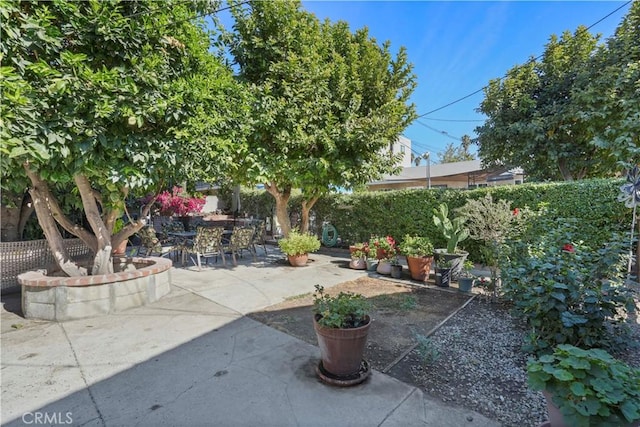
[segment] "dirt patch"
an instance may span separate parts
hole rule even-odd
[[[360,293],[369,299],[373,306],[371,314],[373,321],[368,338],[364,357],[375,370],[386,371],[417,342],[417,335],[425,336],[451,314],[464,305],[472,297],[453,289],[430,288],[367,277],[363,277],[356,280],[342,283],[330,288],[325,291],[332,295],[342,292]],[[290,298],[283,302],[249,316],[254,319],[311,344],[318,345],[312,321],[312,294],[307,294]]]

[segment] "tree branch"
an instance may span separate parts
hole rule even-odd
[[[83,227],[70,221],[61,208],[57,200],[50,191],[47,183],[41,179],[39,175],[31,169],[28,162],[25,162],[24,167],[28,177],[34,186],[38,189],[38,193],[46,202],[47,206],[56,222],[68,232],[73,235],[81,239],[94,254],[97,249],[97,243],[94,235]],[[34,194],[31,191],[32,199]]]

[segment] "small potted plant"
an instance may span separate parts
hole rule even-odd
[[[547,401],[550,421],[546,424],[551,427],[612,426],[636,426],[640,424],[640,369],[630,367],[614,358],[602,349],[583,349],[567,344],[562,344],[557,346],[552,354],[543,355],[536,359],[530,359],[527,364],[528,384],[532,389],[542,391]]]
[[[425,281],[429,279],[430,272],[433,261],[433,256],[434,250],[433,245],[428,237],[422,236],[417,236],[405,235],[403,240],[399,247],[400,252],[406,257],[409,270],[412,280]]]
[[[364,243],[356,243],[350,247],[350,254],[351,260],[349,266],[350,268],[358,270],[365,270],[367,267],[366,259],[368,252],[368,246]]]
[[[308,253],[317,251],[321,246],[319,239],[313,235],[305,233],[301,233],[296,230],[291,230],[287,237],[281,239],[277,242],[280,248],[288,257],[289,263],[293,266],[305,266],[308,260]]]
[[[341,292],[337,295],[333,296],[324,293],[324,288],[316,284],[313,303],[314,321],[314,327],[321,353],[322,369],[336,377],[348,377],[352,376],[360,371],[365,346],[371,321],[369,314],[371,307],[370,303],[361,295],[348,292]]]
[[[462,267],[462,270],[458,279],[458,287],[459,291],[466,292],[470,292],[473,286],[475,280],[475,276],[470,272],[474,268],[474,264],[469,260],[465,260]]]
[[[402,277],[402,273],[403,267],[399,260],[397,255],[390,259],[391,267],[391,273],[390,273],[392,278],[400,279]]]
[[[375,255],[378,260],[378,265],[376,270],[379,274],[390,275],[391,273],[391,261],[397,254],[397,250],[396,243],[392,236],[388,236],[384,237],[373,237],[369,242],[370,252],[373,248]]]
[[[452,259],[441,259],[436,259],[435,280],[436,286],[444,287],[448,287],[451,280],[453,265],[454,264]]]

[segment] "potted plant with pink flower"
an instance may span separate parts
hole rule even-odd
[[[376,270],[379,274],[390,275],[391,273],[391,261],[398,255],[397,245],[395,240],[392,236],[388,235],[384,237],[372,237],[369,242],[370,251],[374,248],[376,256],[378,260],[378,266]]]

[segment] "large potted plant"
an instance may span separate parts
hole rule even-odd
[[[324,293],[324,288],[316,284],[313,304],[314,320],[314,327],[320,348],[322,369],[337,378],[349,378],[357,375],[361,369],[365,346],[371,321],[369,314],[371,304],[361,295],[348,292],[341,292],[337,295],[333,296]]]
[[[434,248],[429,238],[424,236],[417,236],[405,235],[403,240],[399,247],[400,252],[406,257],[409,270],[412,280],[425,281],[429,279],[430,272],[433,261]]]
[[[289,263],[293,266],[305,266],[308,260],[308,253],[317,251],[321,246],[319,239],[313,235],[305,233],[301,233],[296,230],[291,230],[287,237],[281,239],[277,242],[280,248],[288,257]]]
[[[469,253],[458,249],[458,244],[469,237],[469,233],[465,225],[466,218],[462,216],[458,216],[451,219],[449,217],[449,210],[447,204],[443,203],[433,210],[433,220],[435,225],[442,234],[446,240],[447,244],[446,248],[440,248],[434,250],[436,265],[444,261],[451,263],[451,278],[455,280],[457,279],[468,254]]]
[[[557,346],[552,354],[543,355],[536,359],[530,359],[527,364],[528,384],[532,389],[542,391],[546,398],[550,420],[546,425],[550,427],[627,426],[640,426],[640,369],[630,367],[614,358],[602,349],[583,349],[567,344],[562,344]]]

